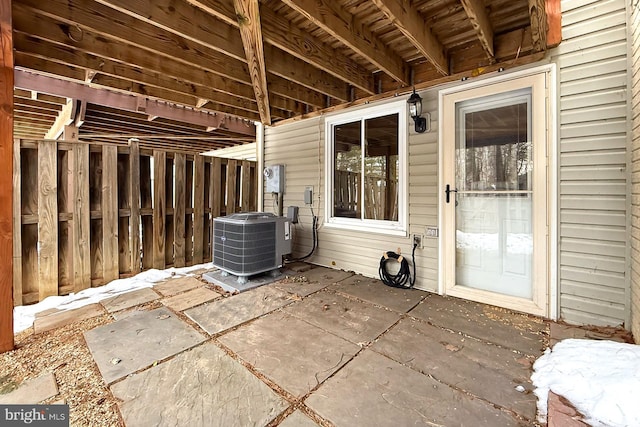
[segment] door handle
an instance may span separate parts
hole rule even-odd
[[[448,184],[447,183],[445,191],[446,197],[446,203],[450,203],[450,193],[454,192],[456,193],[459,191],[456,189],[451,189],[450,185]]]

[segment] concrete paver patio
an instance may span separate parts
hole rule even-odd
[[[202,300],[187,298],[186,293],[199,288],[172,286],[170,278],[161,294],[183,295],[196,307],[176,306],[186,311],[172,310],[172,305],[138,313],[86,333],[87,343],[111,391],[118,400],[126,426],[174,425],[205,426],[386,426],[422,425],[463,426],[471,425],[502,426],[533,425],[537,405],[529,378],[532,361],[542,353],[548,325],[539,319],[488,306],[442,297],[422,291],[387,288],[380,281],[318,266],[275,283],[230,296],[209,295]],[[114,356],[122,360],[114,364]]]

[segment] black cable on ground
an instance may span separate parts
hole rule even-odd
[[[398,288],[410,289],[414,286],[416,278],[415,253],[418,244],[414,244],[412,252],[413,276],[411,273],[408,262],[406,258],[394,252],[389,251],[384,254],[380,260],[379,273],[380,278],[385,285]],[[392,274],[387,271],[386,263],[391,260],[401,263],[399,271],[395,274]]]

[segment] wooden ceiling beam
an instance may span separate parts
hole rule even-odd
[[[530,17],[533,46],[534,51],[538,52],[546,50],[547,46],[547,17],[545,0],[528,0],[529,13]]]
[[[330,0],[283,0],[283,2],[304,16],[313,23],[363,57],[397,81],[405,85],[409,84],[409,76],[408,69],[401,57],[389,48],[370,31],[367,25],[343,9],[337,2]]]
[[[120,37],[115,37],[122,42],[115,49],[113,41],[107,40],[102,36],[111,37],[105,33],[110,29],[101,28],[101,34],[95,34],[88,30],[83,30],[81,39],[71,40],[67,32],[59,24],[20,7],[15,7],[14,14],[17,29],[35,37],[65,46],[71,46],[78,50],[145,69],[151,69],[160,73],[189,81],[197,77],[206,77],[204,85],[237,96],[238,84],[251,85],[246,64],[241,62],[242,71],[237,69],[241,66],[229,67],[221,73],[219,67],[224,68],[226,62],[235,62],[230,58],[224,61],[223,55],[208,48],[200,46],[196,48],[180,47],[185,43],[194,43],[183,39],[183,44],[178,40],[163,48],[162,61],[139,45],[130,45],[122,38],[128,36],[136,39],[136,32],[120,33]],[[336,87],[344,82],[325,73],[318,89]],[[302,79],[316,71],[315,67],[305,64],[300,64],[301,71],[290,78],[295,79]],[[71,22],[69,11],[58,13],[47,13],[48,17],[64,15],[55,19]],[[168,39],[179,37],[167,32],[161,34],[153,34],[152,39]],[[218,59],[214,61],[200,59],[207,52],[217,55]],[[319,81],[295,80],[295,82],[311,87]],[[286,104],[278,99],[273,99],[274,106],[285,109]],[[330,92],[326,95],[338,97],[337,92]],[[186,54],[189,58],[190,62],[183,58]],[[156,28],[156,33],[165,31]],[[247,87],[248,91],[252,92],[251,88]],[[161,42],[153,41],[156,45]]]
[[[93,88],[80,84],[31,73],[21,70],[15,70],[15,86],[19,88],[38,91],[60,96],[66,96],[96,104],[108,106],[129,111],[139,112],[139,101],[135,96],[122,94]],[[154,115],[177,121],[182,121],[207,127],[223,128],[237,133],[255,136],[255,127],[252,123],[222,115],[203,112],[148,100],[145,99],[145,114]]]
[[[147,23],[190,40],[194,42],[218,51],[233,58],[245,62],[245,56],[242,42],[238,37],[238,30],[237,25],[232,25],[209,14],[203,14],[201,10],[186,2],[171,0],[95,0],[96,2]]]
[[[407,0],[373,0],[373,2],[402,34],[416,47],[420,53],[428,59],[441,74],[445,75],[449,75],[448,62],[444,47],[431,32],[430,27],[421,16],[416,8],[411,6]]]
[[[494,35],[491,23],[482,0],[460,0],[482,46],[489,58],[494,59]]]
[[[261,122],[266,125],[271,125],[271,119],[268,94],[263,40],[258,0],[234,0],[234,4],[242,41],[249,69],[249,74],[251,78],[259,113],[261,118]]]
[[[50,128],[45,135],[45,139],[57,139],[61,136],[63,132],[65,127],[71,124],[75,121],[78,105],[76,101],[72,99],[69,99],[66,105],[62,109],[58,116]]]
[[[264,5],[263,5],[260,12],[262,17],[263,36],[265,41],[269,44],[352,85],[370,94],[374,94],[374,85],[373,76],[365,69],[350,58],[308,33],[302,31]],[[238,26],[233,5],[233,0],[186,0],[191,4],[201,9],[210,15],[231,25]],[[273,52],[265,45],[265,56],[270,57]]]
[[[170,58],[193,67],[203,68],[230,79],[250,84],[247,66],[244,62],[208,48],[109,8],[107,15],[98,15],[92,8],[96,4],[87,0],[74,0],[72,4],[67,0],[48,0],[44,2],[37,0],[25,0],[19,4],[14,5],[15,26],[16,30],[37,35],[42,38],[53,40],[93,53],[94,46],[107,44],[106,48],[112,58],[127,58],[129,63],[134,63],[143,56],[148,56],[157,61],[162,57]],[[60,21],[67,25],[60,25],[43,17]],[[131,50],[132,46],[143,50]]]
[[[14,38],[16,50],[26,55],[32,55],[67,65],[84,68],[93,72],[122,78],[143,84],[166,88],[170,90],[204,99],[211,102],[235,108],[246,110],[257,115],[257,107],[253,98],[253,90],[247,85],[234,82],[229,82],[224,88],[227,92],[216,90],[210,86],[222,78],[211,78],[212,74],[202,70],[189,69],[181,64],[176,64],[177,68],[185,67],[180,76],[172,77],[159,70],[152,70],[145,68],[139,68],[88,53],[79,51],[70,47],[37,39],[22,33],[16,33]],[[288,99],[278,96],[274,96],[271,101],[272,107],[293,112],[297,111],[298,107]]]

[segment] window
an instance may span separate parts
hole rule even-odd
[[[406,101],[375,107],[328,118],[326,122],[327,148],[327,224],[357,229],[363,227],[370,231],[379,231],[399,234],[405,232],[406,168]]]

